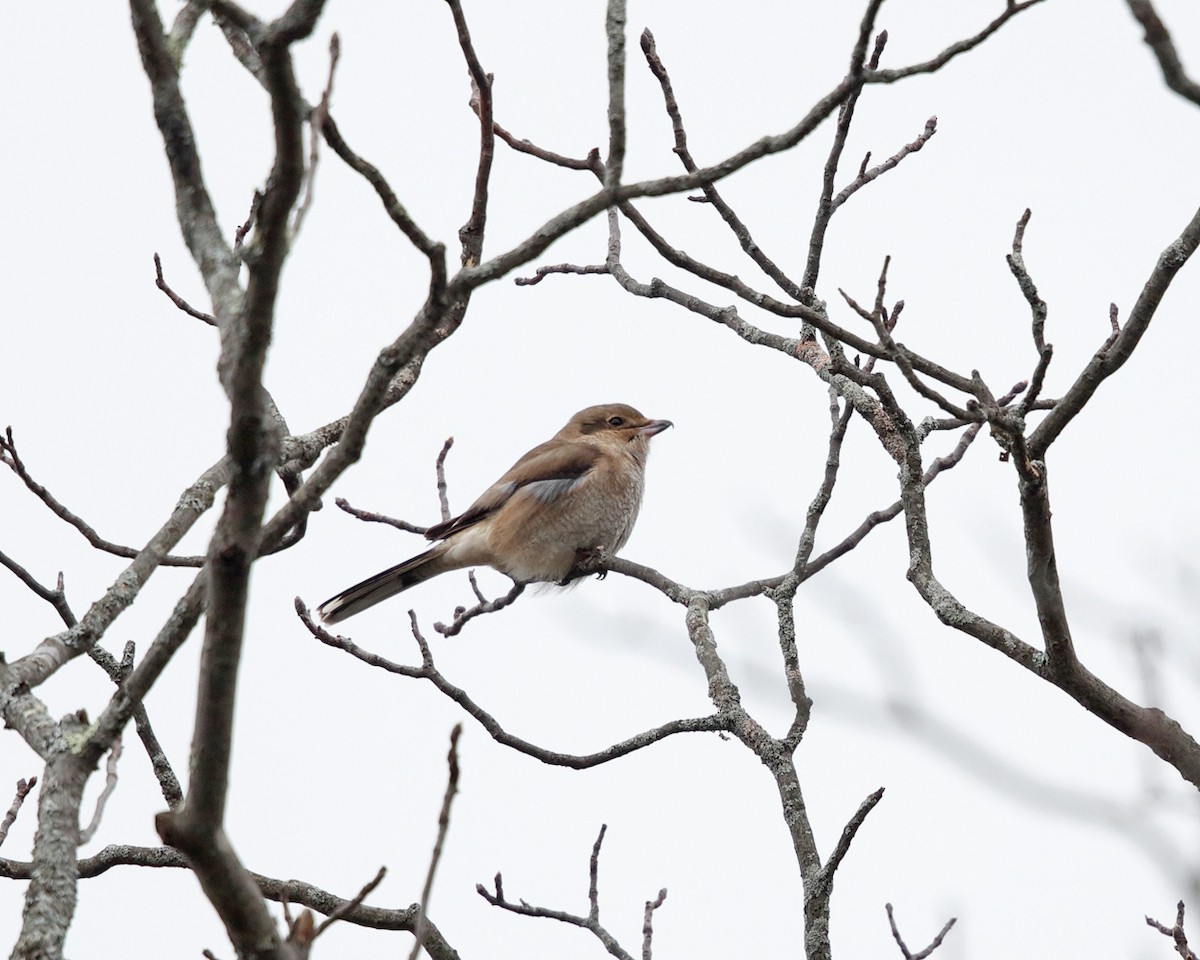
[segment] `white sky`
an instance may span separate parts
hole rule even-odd
[[[894,523],[800,591],[801,665],[816,707],[797,762],[822,852],[869,791],[888,787],[838,874],[833,904],[833,946],[840,956],[895,956],[882,905],[890,900],[914,950],[953,915],[960,921],[937,956],[946,960],[1008,956],[1166,957],[1170,947],[1142,918],[1169,919],[1197,853],[1196,794],[1169,768],[1003,658],[941,627],[904,580],[908,549]],[[938,115],[940,130],[923,151],[856,196],[833,218],[819,291],[840,323],[857,329],[836,288],[869,302],[884,255],[893,255],[889,299],[906,299],[898,339],[1003,391],[1033,370],[1028,310],[1004,263],[1017,217],[1031,206],[1025,259],[1050,309],[1047,336],[1057,350],[1045,393],[1058,395],[1106,335],[1110,300],[1126,315],[1157,256],[1196,210],[1200,111],[1167,91],[1124,3],[1048,0],[939,74],[864,93],[838,185],[851,178],[865,150],[882,160]],[[201,308],[204,290],[179,238],[170,181],[126,13],[118,5],[50,4],[6,7],[0,73],[9,135],[0,156],[5,323],[0,411],[32,473],[108,538],[140,546],[223,447],[227,409],[216,383],[214,331],[176,311],[153,285],[152,253],[161,253],[170,284]],[[427,523],[437,516],[432,460],[449,434],[451,503],[458,508],[582,405],[617,399],[677,425],[655,441],[641,521],[624,554],[692,586],[722,586],[785,569],[825,461],[826,391],[809,371],[668,303],[632,300],[607,277],[554,277],[531,289],[503,281],[477,292],[462,330],[431,356],[412,396],[375,423],[364,459],[333,492],[356,505]],[[800,955],[801,887],[770,777],[736,741],[680,736],[598,770],[567,772],[503,750],[469,721],[461,744],[462,786],[430,914],[464,959],[603,955],[587,933],[490,909],[473,890],[502,869],[510,897],[586,913],[587,857],[600,823],[610,824],[601,864],[601,917],[629,951],[639,949],[642,902],[667,886],[654,938],[657,957]],[[421,548],[419,538],[351,520],[328,499],[303,545],[256,568],[237,729],[228,832],[248,867],[350,896],[385,863],[391,873],[370,902],[401,907],[418,899],[443,788],[446,735],[461,713],[426,685],[385,676],[313,641],[290,610],[297,593],[311,604]],[[1087,665],[1138,701],[1145,697],[1128,644],[1133,630],[1158,630],[1167,651],[1161,706],[1196,731],[1196,432],[1190,415],[1200,267],[1191,263],[1176,281],[1138,352],[1050,451],[1058,556],[1077,645]],[[617,575],[565,593],[537,594],[444,640],[431,627],[469,597],[465,577],[449,576],[341,625],[362,646],[413,663],[405,610],[416,607],[441,669],[515,733],[556,750],[586,753],[673,718],[710,712],[679,607]],[[629,180],[679,172],[657,84],[642,64],[635,37],[649,25],[673,78],[696,158],[709,163],[792,123],[843,75],[860,4],[630,4]],[[466,75],[444,3],[333,4],[297,58],[305,95],[318,99],[332,29],[343,39],[333,110],[347,142],[382,169],[420,226],[452,247],[468,212],[477,150]],[[325,150],[313,209],[287,268],[266,383],[297,433],[346,413],[376,352],[408,323],[425,292],[423,261],[386,220],[368,186]],[[478,54],[495,79],[496,121],[540,145],[580,157],[606,137],[602,3],[467,4]],[[966,461],[929,491],[936,565],[964,602],[1036,643],[1013,471],[982,436]],[[83,883],[69,956],[231,956],[225,934],[188,873],[122,868]],[[183,84],[222,224],[231,235],[270,165],[267,99],[206,22],[189,50]],[[793,152],[757,165],[721,185],[762,246],[799,277],[831,125]],[[125,561],[95,553],[5,473],[0,491],[0,546],[48,585],[61,568],[78,614],[114,580]],[[595,188],[589,175],[553,170],[498,145],[486,253],[498,253]],[[714,614],[717,639],[750,710],[778,734],[791,716],[768,602],[757,599]],[[1002,2],[890,0],[879,21],[890,33],[884,67],[924,59],[993,18]],[[853,423],[818,551],[896,497],[894,468],[861,421]],[[671,197],[641,207],[675,244],[770,291],[710,208]],[[157,843],[151,818],[164,806],[131,731],[118,789],[88,856],[109,843]],[[186,776],[199,634],[181,651],[147,703],[177,773]],[[192,573],[162,569],[105,640],[148,645]],[[52,611],[5,572],[0,582],[10,660],[61,628]],[[111,691],[98,668],[81,658],[40,690],[54,714],[101,709]],[[341,925],[317,949],[361,957],[394,956],[409,940]],[[1200,77],[1200,9],[1190,0],[1158,0],[1186,63]],[[602,261],[605,237],[600,219],[551,248],[539,263]],[[15,779],[41,773],[36,757],[11,734],[0,739],[0,805]],[[881,706],[893,697],[930,715],[944,734],[913,735]],[[25,884],[0,885],[0,943],[15,940]],[[626,264],[637,279],[673,275],[626,229]],[[2,852],[25,859],[35,823],[32,798]],[[1008,769],[1068,801],[1048,805],[1008,791]],[[1107,808],[1133,811],[1137,827],[1122,832],[1094,825]],[[794,328],[741,306],[745,317],[785,336]],[[696,294],[726,305],[731,295],[692,283]],[[202,553],[208,524],[182,546]]]

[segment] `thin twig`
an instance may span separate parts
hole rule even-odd
[[[351,506],[346,499],[339,497],[334,499],[337,507],[350,515],[365,522],[383,523],[404,531],[423,535],[428,528],[410,523],[404,520],[369,511],[360,510]]]
[[[334,923],[344,919],[356,910],[363,904],[367,896],[376,889],[386,876],[387,870],[385,866],[381,866],[373,879],[367,882],[353,898],[345,902],[318,925],[312,935],[313,940]]]
[[[874,167],[867,169],[870,153],[865,157],[857,177],[834,197],[831,202],[834,210],[841,206],[851,196],[867,184],[895,167],[906,157],[920,150],[937,131],[937,116],[929,118],[922,133],[913,141],[906,144],[885,161]]]
[[[1053,353],[1053,345],[1045,343],[1044,332],[1048,306],[1038,293],[1037,288],[1026,267],[1023,255],[1023,243],[1025,230],[1031,217],[1031,211],[1027,208],[1017,223],[1012,244],[1012,252],[1006,256],[1007,263],[1016,280],[1023,295],[1030,307],[1032,316],[1032,336],[1038,359],[1035,369],[1030,378],[1028,391],[1022,402],[1021,409],[1026,410],[1039,398]]]
[[[600,852],[608,824],[602,824],[594,844],[589,861],[589,890],[588,894],[589,908],[589,919],[598,922],[599,914],[598,869]]]
[[[531,277],[514,277],[514,284],[518,286],[531,286],[541,282],[547,276],[553,274],[604,275],[610,272],[606,264],[579,265],[566,263],[557,264],[539,267]]]
[[[400,201],[379,169],[352,150],[344,139],[332,116],[325,116],[321,131],[327,143],[344,162],[363,177],[375,191],[384,207],[386,214],[409,240],[429,260],[433,273],[444,271],[444,246],[430,238],[416,223]]]
[[[496,742],[550,765],[581,769],[593,767],[632,753],[662,739],[684,733],[726,731],[732,720],[717,712],[705,717],[674,720],[626,739],[597,752],[583,755],[566,754],[546,749],[507,732],[494,716],[477,704],[465,690],[454,685],[436,668],[429,645],[414,620],[412,633],[423,658],[421,666],[400,664],[361,648],[347,637],[334,635],[314,621],[309,610],[300,599],[295,599],[295,611],[306,629],[323,644],[340,650],[373,667],[408,678],[428,680],[442,693],[460,706],[481,725]]]
[[[906,960],[924,960],[941,945],[943,939],[956,922],[956,918],[952,918],[947,922],[929,945],[924,949],[915,954],[910,952],[899,931],[893,915],[893,908],[891,903],[886,903],[885,907],[892,933],[894,938]]]
[[[478,584],[474,569],[468,571],[468,580],[473,591],[479,603],[486,603],[487,599],[483,594]]]
[[[255,190],[252,198],[250,207],[245,221],[236,228],[235,232],[233,254],[239,259],[244,256],[244,241],[256,221],[264,197],[260,190]]]
[[[1200,209],[1197,209],[1178,237],[1172,240],[1161,253],[1119,332],[1110,334],[1053,409],[1029,437],[1029,455],[1036,460],[1044,460],[1047,449],[1075,416],[1079,414],[1101,384],[1128,360],[1152,321],[1162,300],[1175,277],[1200,246]]]
[[[859,98],[863,89],[863,72],[867,65],[867,44],[882,0],[870,0],[860,27],[859,36],[852,53],[847,78],[852,83],[840,104],[834,135],[823,170],[822,186],[811,229],[804,273],[801,285],[807,292],[816,288],[821,265],[824,244],[831,217],[835,211],[834,199],[834,183]],[[870,62],[877,64],[887,40],[886,32],[881,32],[876,38],[874,51]],[[813,297],[811,291],[803,300],[812,303]]]
[[[633,958],[599,922],[598,864],[600,850],[607,827],[602,824],[589,860],[589,889],[588,896],[589,910],[586,916],[572,914],[561,910],[533,906],[523,900],[514,903],[506,899],[503,888],[502,875],[498,872],[494,879],[494,891],[490,891],[480,883],[476,885],[476,892],[492,905],[522,916],[551,919],[588,930],[602,943],[609,954],[621,960],[633,960]]]
[[[1149,0],[1127,0],[1130,10],[1143,28],[1145,43],[1150,47],[1158,61],[1165,82],[1170,89],[1200,106],[1200,84],[1188,77],[1169,32]]]
[[[493,600],[484,600],[469,608],[457,607],[453,619],[449,625],[436,621],[433,628],[439,633],[447,637],[457,635],[469,621],[481,615],[492,613],[503,609],[512,604],[526,589],[527,584],[516,582],[508,593]]]
[[[901,513],[903,508],[903,500],[897,500],[886,508],[874,512],[867,516],[859,526],[839,543],[825,551],[804,567],[804,578],[810,577],[859,545],[866,536],[877,526],[893,519]],[[933,461],[923,475],[922,483],[927,486],[941,472],[951,469],[959,463],[982,428],[982,424],[977,422],[969,425],[952,451],[948,454]]]
[[[838,292],[852,309],[875,326],[880,345],[887,359],[893,361],[913,389],[951,415],[963,420],[969,421],[973,419],[966,409],[952,402],[941,393],[928,385],[918,377],[910,358],[907,353],[892,338],[880,313],[867,310],[863,307],[843,289],[839,287]],[[884,273],[888,269],[885,260]]]
[[[313,109],[309,117],[310,133],[309,155],[303,196],[294,213],[290,232],[293,242],[299,233],[302,225],[313,202],[315,178],[319,159],[319,144],[321,140],[323,126],[329,113],[335,74],[340,55],[340,44],[339,35],[335,32],[331,35],[329,47],[330,60],[326,84],[319,103]]]
[[[873,69],[866,71],[864,80],[869,83],[892,83],[912,75],[936,72],[957,56],[969,51],[983,42],[1015,16],[1043,1],[1041,0],[1023,0],[1019,2],[1007,0],[1005,11],[971,37],[953,43],[931,59],[899,69]]]
[[[487,215],[490,177],[494,155],[494,127],[492,101],[492,75],[485,72],[474,48],[460,0],[446,0],[455,24],[458,40],[471,77],[472,91],[471,105],[479,120],[480,130],[480,143],[471,213],[467,222],[459,229],[459,238],[462,246],[461,261],[464,267],[474,267],[481,262]]]
[[[748,228],[712,183],[701,183],[705,198],[718,212],[733,232],[744,252],[784,291],[795,300],[803,300],[800,287],[762,249],[752,237]],[[647,28],[641,35],[641,46],[649,68],[659,82],[666,110],[671,121],[675,140],[674,151],[689,174],[700,169],[690,151],[682,117],[668,72],[657,50],[655,39]]]
[[[654,911],[664,904],[667,894],[666,888],[662,888],[654,900],[646,902],[644,910],[643,929],[643,939],[642,960],[652,960],[652,939],[653,933],[652,920]]]
[[[1040,298],[1036,287],[1026,268],[1023,255],[1023,242],[1025,231],[1031,217],[1031,210],[1027,208],[1017,222],[1012,243],[1012,252],[1006,256],[1006,260],[1032,312],[1032,334],[1035,347],[1039,353],[1045,351],[1044,329],[1047,312],[1047,304]]]
[[[811,556],[818,527],[831,498],[839,474],[841,450],[854,409],[848,402],[840,410],[837,390],[831,384],[829,392],[831,428],[828,442],[825,468],[821,483],[806,512],[805,526],[799,539],[795,556],[794,569],[801,571]]]
[[[448,498],[448,490],[445,472],[445,460],[454,442],[454,436],[448,436],[435,462],[435,467],[438,497],[442,521],[445,522],[451,520],[451,513]]]
[[[36,496],[56,515],[79,531],[95,549],[129,559],[136,559],[142,554],[143,550],[114,543],[101,537],[94,528],[60,502],[42,485],[32,478],[17,452],[11,427],[0,438],[0,460],[17,474],[32,493]],[[204,565],[206,558],[202,556],[181,556],[165,555],[157,561],[164,566],[199,567]]]
[[[163,274],[160,256],[156,251],[153,255],[156,277],[156,285],[181,311],[214,327],[218,326],[217,320],[210,314],[197,310],[175,293],[165,281]]]
[[[1185,960],[1198,960],[1197,955],[1190,949],[1183,925],[1184,921],[1185,906],[1182,900],[1178,902],[1176,918],[1173,926],[1168,927],[1146,915],[1146,923],[1165,935],[1171,937],[1174,942],[1176,952]]]
[[[567,169],[582,170],[589,170],[599,158],[598,150],[594,148],[586,158],[573,158],[539,147],[527,139],[520,139],[497,123],[493,123],[493,128],[496,135],[511,148],[516,151]]]
[[[442,852],[449,825],[450,812],[453,799],[458,790],[459,767],[458,762],[457,745],[462,732],[462,723],[455,725],[450,734],[450,744],[447,757],[448,769],[448,780],[438,821],[438,829],[436,841],[432,852],[419,906],[413,946],[408,960],[416,960],[423,945],[424,929],[433,882]]]
[[[105,783],[101,793],[97,799],[96,805],[92,820],[88,826],[79,832],[79,841],[81,845],[90,841],[99,828],[107,802],[118,785],[117,766],[122,750],[122,739],[118,735],[113,741],[106,766],[106,774]]]
[[[862,802],[844,828],[834,849],[822,869],[826,882],[831,883],[834,874],[847,853],[852,842],[866,818],[883,797],[885,790],[881,787],[872,793]]]
[[[39,597],[51,604],[68,627],[74,627],[77,621],[65,597],[64,580],[61,570],[58,575],[56,588],[52,590],[43,586],[20,564],[0,551],[0,564],[7,568],[33,592]]]
[[[17,782],[14,798],[0,825],[0,846],[4,842],[11,827],[14,823],[26,798],[38,781],[37,776],[33,776],[26,780],[20,778]]]

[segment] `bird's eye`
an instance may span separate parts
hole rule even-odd
[[[613,427],[621,427],[625,422],[623,418],[619,416],[613,416],[607,419],[607,424]]]

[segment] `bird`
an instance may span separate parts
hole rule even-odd
[[[543,582],[565,585],[580,574],[582,565],[615,554],[628,541],[642,501],[645,467],[651,438],[674,425],[670,420],[650,420],[630,405],[616,403],[590,406],[576,413],[551,439],[531,449],[461,514],[427,528],[426,539],[439,542],[434,547],[336,594],[317,608],[320,617],[326,624],[335,624],[411,587],[448,571],[478,566],[491,566],[520,584]]]

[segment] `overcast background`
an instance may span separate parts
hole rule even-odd
[[[943,959],[1013,956],[1168,957],[1171,947],[1142,917],[1169,918],[1198,868],[1197,795],[1169,767],[998,655],[940,625],[904,579],[908,551],[898,521],[804,586],[797,599],[802,668],[816,707],[797,761],[819,845],[826,854],[860,800],[887,787],[838,874],[831,921],[834,950],[845,957],[896,956],[882,905],[890,900],[914,950],[956,915]],[[898,339],[1002,392],[1034,368],[1028,309],[1004,263],[1018,216],[1032,207],[1025,259],[1050,311],[1046,337],[1057,348],[1045,394],[1058,396],[1107,334],[1110,301],[1126,315],[1156,259],[1200,203],[1200,110],[1169,92],[1124,2],[1047,0],[938,74],[864,92],[837,185],[850,180],[865,150],[882,160],[938,116],[938,133],[921,152],[850,200],[832,221],[819,289],[838,322],[867,334],[836,293],[870,302],[884,255],[893,255],[888,299],[906,299]],[[154,289],[154,251],[177,292],[206,309],[202,285],[180,240],[170,180],[126,10],[117,4],[6,4],[0,66],[7,134],[0,153],[1,411],[32,474],[109,539],[140,546],[223,447],[228,409],[215,378],[216,335]],[[824,462],[828,397],[811,370],[664,301],[633,300],[608,277],[553,277],[531,288],[502,281],[476,292],[462,330],[431,356],[411,397],[375,422],[363,460],[333,491],[358,506],[429,524],[437,515],[433,460],[448,435],[451,507],[459,508],[585,404],[621,400],[677,426],[655,439],[641,521],[624,554],[691,586],[721,586],[785,570]],[[601,956],[587,932],[496,911],[473,891],[502,869],[510,898],[586,913],[587,855],[602,821],[601,917],[629,951],[639,948],[642,904],[665,885],[670,896],[655,917],[656,957],[800,955],[802,890],[771,778],[738,742],[683,735],[589,772],[550,768],[501,748],[469,721],[461,743],[462,785],[429,913],[463,958]],[[421,539],[348,518],[328,500],[302,545],[255,567],[226,829],[248,868],[350,896],[385,863],[391,873],[369,902],[401,907],[418,899],[444,788],[447,733],[462,714],[427,685],[392,677],[316,643],[293,615],[294,595],[312,604],[421,548]],[[1186,266],[1140,347],[1050,452],[1058,559],[1077,646],[1086,664],[1139,703],[1153,699],[1195,733],[1198,671],[1194,386],[1200,267]],[[540,592],[446,640],[431,629],[470,595],[464,576],[447,576],[340,626],[363,646],[407,663],[418,658],[404,612],[415,606],[441,669],[514,733],[553,749],[584,754],[675,717],[707,714],[706,686],[677,608],[644,585],[615,575],[565,592]],[[679,172],[659,91],[635,44],[642,27],[653,29],[702,165],[790,126],[844,75],[860,4],[651,2],[630,5],[627,181]],[[329,5],[315,37],[295,53],[305,96],[319,99],[331,30],[343,40],[332,110],[349,145],[381,168],[418,223],[457,255],[456,229],[468,218],[478,134],[449,10],[437,0]],[[266,383],[296,433],[348,412],[372,359],[410,320],[426,291],[425,263],[386,219],[368,185],[325,150],[309,217],[285,271]],[[495,75],[495,119],[518,136],[575,157],[606,143],[603,3],[466,3],[482,64]],[[1036,644],[1013,470],[982,435],[966,460],[929,489],[936,569],[966,604]],[[82,884],[69,956],[230,956],[222,928],[188,872],[118,868]],[[183,85],[220,222],[231,236],[271,164],[268,100],[206,20],[187,53]],[[764,249],[799,277],[832,125],[795,150],[755,165],[721,185]],[[104,591],[126,563],[94,552],[6,472],[0,478],[0,546],[48,585],[62,569],[76,614]],[[486,255],[506,249],[595,187],[591,175],[555,170],[497,144]],[[717,640],[751,712],[778,734],[791,718],[769,603],[760,598],[715,613]],[[995,17],[1002,0],[889,0],[878,23],[890,31],[883,67],[921,61]],[[853,422],[818,552],[896,498],[895,468],[861,420]],[[640,205],[672,243],[770,292],[712,209],[675,196]],[[129,735],[118,790],[87,856],[109,843],[157,844],[152,818],[164,806],[139,743]],[[147,701],[176,772],[185,777],[200,637],[186,644]],[[61,628],[53,610],[6,573],[0,579],[5,651],[11,660]],[[192,574],[161,569],[104,643],[147,645]],[[57,716],[84,706],[95,717],[112,691],[99,669],[80,657],[39,690]],[[340,925],[317,950],[345,956],[394,957],[410,939]],[[1187,66],[1200,75],[1200,10],[1193,0],[1157,0]],[[539,262],[602,262],[606,238],[601,217],[553,247]],[[42,773],[35,755],[11,734],[0,739],[0,806],[16,779]],[[16,940],[25,883],[0,884],[0,943]],[[1138,632],[1157,638],[1163,667],[1148,693],[1130,645]],[[625,264],[639,281],[669,274],[627,228]],[[31,797],[2,852],[27,859],[37,809]],[[740,305],[745,317],[785,336],[795,329]],[[204,552],[210,520],[176,552]],[[721,305],[732,296],[689,281],[688,288]],[[948,451],[952,436],[929,440],[927,459]],[[508,581],[488,572],[480,583],[498,593]]]

